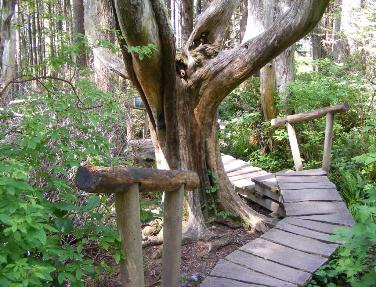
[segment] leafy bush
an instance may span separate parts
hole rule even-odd
[[[0,286],[40,286],[44,285],[63,286],[68,282],[73,286],[84,286],[83,280],[89,276],[95,276],[102,268],[108,268],[103,260],[99,265],[90,257],[102,249],[114,253],[116,259],[120,261],[119,238],[106,209],[101,205],[107,201],[107,197],[103,196],[81,194],[72,186],[71,181],[74,171],[81,162],[90,160],[93,164],[113,164],[110,154],[110,143],[107,138],[113,124],[118,121],[121,110],[110,94],[106,94],[96,90],[90,82],[83,80],[78,83],[79,92],[75,93],[67,90],[62,86],[56,89],[57,82],[44,82],[47,93],[22,95],[1,112],[0,157]],[[94,109],[85,109],[95,104],[102,106]]]

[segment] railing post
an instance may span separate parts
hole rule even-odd
[[[182,232],[182,220],[183,208],[184,188],[183,184],[179,189],[175,191],[165,192],[164,211],[163,243],[162,264],[162,287],[177,287],[179,283],[180,275],[181,250]]]
[[[329,170],[330,164],[331,152],[333,133],[334,113],[330,112],[326,114],[326,122],[325,133],[324,148],[322,164],[322,169],[328,172]]]
[[[115,193],[115,204],[118,230],[121,237],[121,247],[126,256],[125,259],[120,262],[120,273],[123,287],[144,287],[144,277],[141,230],[139,197],[139,184],[132,184],[125,192],[119,193]]]
[[[287,121],[286,125],[288,133],[289,140],[293,158],[296,171],[300,171],[303,170],[303,166],[301,158],[297,139],[295,130],[293,126],[289,123]]]

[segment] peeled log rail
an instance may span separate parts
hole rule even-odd
[[[196,189],[200,184],[198,175],[192,171],[166,170],[161,170],[125,167],[105,167],[81,166],[76,175],[76,184],[78,188],[91,193],[115,193],[115,204],[118,230],[122,242],[121,246],[126,258],[120,261],[120,274],[123,287],[144,287],[143,258],[142,254],[139,191],[169,191],[165,194],[164,209],[164,221],[162,267],[162,287],[171,287],[178,286],[180,275],[181,242],[182,238],[182,224],[184,189]]]
[[[307,112],[291,115],[289,115],[283,118],[276,118],[271,120],[271,126],[276,127],[282,126],[288,123],[292,124],[308,120],[315,119],[325,116],[328,113],[334,113],[346,111],[350,108],[349,107],[347,103],[342,103],[344,104],[339,104],[334,106],[326,107],[319,109]]]
[[[323,108],[303,113],[293,115],[289,115],[283,118],[276,118],[271,120],[271,126],[276,127],[286,125],[288,132],[289,139],[291,150],[293,155],[294,163],[296,171],[300,171],[303,170],[302,160],[301,159],[296,135],[294,127],[291,124],[314,119],[326,116],[326,121],[325,136],[323,158],[322,165],[322,169],[327,172],[329,171],[331,155],[331,149],[332,145],[333,133],[334,113],[346,111],[350,108],[347,103],[337,105]]]
[[[105,167],[81,166],[78,170],[76,177],[76,183],[78,188],[85,191],[93,193],[113,193],[124,192],[132,185],[138,183],[140,191],[174,191],[180,188],[181,185],[185,185],[185,190],[191,190],[197,188],[200,184],[198,175],[195,173],[190,171],[176,170],[161,170],[141,168],[135,168],[122,166],[118,167]]]

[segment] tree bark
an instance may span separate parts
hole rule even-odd
[[[12,22],[14,18],[16,4],[18,0],[7,1],[1,0],[0,21],[0,87],[4,85],[15,78],[17,70],[16,63],[16,30],[12,28]],[[2,103],[6,103],[11,97],[13,93],[8,91],[8,94],[1,99]]]
[[[187,42],[190,35],[193,29],[193,0],[182,0],[181,11],[181,23],[182,29],[181,27],[182,33],[182,39],[183,45]]]
[[[158,167],[196,171],[200,179],[200,189],[186,193],[190,218],[187,231],[191,237],[196,238],[208,235],[201,209],[201,204],[205,205],[205,190],[210,184],[209,171],[218,178],[218,197],[226,211],[237,212],[246,223],[263,230],[270,220],[259,214],[244,203],[232,188],[224,170],[219,151],[216,130],[216,114],[219,103],[237,86],[289,46],[309,32],[319,20],[329,0],[298,0],[286,14],[269,29],[257,37],[245,42],[236,48],[218,53],[217,49],[222,47],[226,30],[233,11],[238,4],[237,0],[213,0],[205,12],[201,14],[184,50],[191,59],[186,76],[181,78],[181,74],[176,72],[175,53],[175,40],[169,24],[166,9],[160,1],[124,0],[115,0],[115,6],[119,24],[127,46],[140,46],[152,43],[158,49],[150,57],[140,61],[137,55],[129,54],[127,50],[123,49],[128,74],[143,99],[149,116],[152,139],[155,147]],[[199,53],[202,57],[199,62],[195,59]],[[210,54],[204,54],[213,47]]]
[[[97,87],[104,91],[113,91],[115,84],[117,81],[117,76],[121,76],[123,78],[128,78],[127,74],[125,70],[125,66],[122,58],[118,56],[108,48],[98,46],[98,40],[106,40],[113,43],[115,42],[115,35],[111,30],[115,25],[113,17],[112,4],[107,0],[85,0],[85,32],[93,52],[93,60],[94,76]]]
[[[79,46],[80,47],[80,51],[79,55],[76,55],[76,63],[80,66],[85,67],[86,65],[86,53],[85,49],[84,40],[83,38],[85,34],[84,19],[84,7],[83,0],[73,0],[72,4],[73,12],[73,24],[74,40],[75,44]]]
[[[277,92],[280,96],[281,102],[287,112],[286,103],[287,105],[288,89],[288,84],[294,79],[294,59],[295,45],[292,45],[284,51],[260,70],[260,88],[262,107],[265,120],[269,120],[277,116],[278,112],[276,104],[276,98]],[[247,30],[243,42],[244,42],[255,37],[268,28],[291,7],[291,0],[280,1],[270,0],[261,0],[259,1],[249,0],[248,7],[248,15]]]

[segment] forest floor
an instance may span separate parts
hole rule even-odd
[[[181,272],[182,280],[181,287],[189,287],[198,286],[201,281],[207,276],[219,260],[248,242],[260,236],[260,233],[253,231],[248,231],[238,224],[230,224],[226,225],[222,223],[216,222],[210,225],[210,229],[214,235],[214,239],[207,241],[196,241],[182,245],[182,253]],[[145,271],[145,286],[150,287],[155,287],[160,285],[161,281],[161,265],[162,245],[143,247]],[[121,287],[120,280],[118,277],[118,272],[115,272],[111,275],[103,278],[95,283],[85,285],[88,287]],[[112,264],[116,266],[115,262]]]

